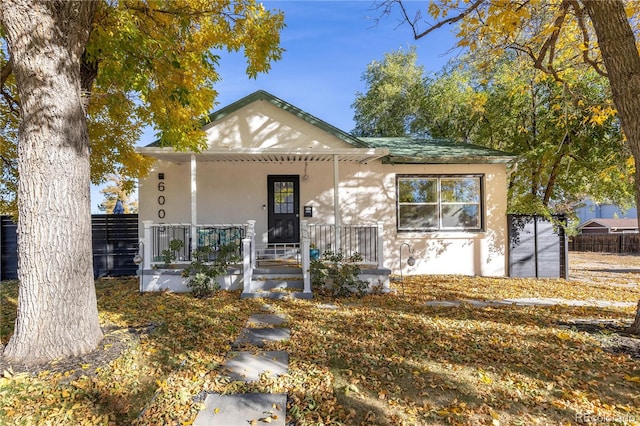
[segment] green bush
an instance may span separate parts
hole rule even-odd
[[[327,250],[320,259],[310,261],[310,269],[312,286],[322,292],[326,292],[336,297],[347,297],[354,294],[361,296],[365,294],[368,286],[367,282],[359,279],[359,275],[361,270],[357,262],[362,261],[362,256],[356,252],[350,256],[345,256],[342,252],[334,253]]]
[[[228,269],[229,264],[238,262],[240,259],[237,253],[239,246],[235,243],[231,243],[226,245],[221,246],[217,253],[216,257],[212,262],[210,260],[215,251],[212,247],[208,246],[199,247],[192,252],[192,263],[182,271],[183,277],[189,277],[186,284],[192,290],[192,294],[197,298],[205,298],[214,294],[220,287],[217,281],[217,277],[226,274]]]
[[[184,247],[184,243],[182,240],[174,239],[169,242],[169,248],[161,251],[164,262],[164,266],[168,268],[172,262],[176,260],[177,256],[177,252]]]

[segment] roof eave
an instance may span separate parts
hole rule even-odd
[[[337,156],[339,161],[346,161],[366,163],[385,157],[390,153],[386,148],[349,148],[327,149],[287,149],[269,148],[265,149],[257,148],[224,149],[204,150],[200,152],[186,151],[177,151],[173,148],[163,147],[139,147],[135,150],[141,154],[158,159],[178,163],[190,162],[191,155],[195,154],[198,161],[260,161],[264,162],[275,161],[279,162],[284,161],[294,162],[303,161],[319,161],[326,162]]]
[[[400,157],[391,155],[383,161],[386,164],[505,164],[511,162],[516,157],[504,156],[490,156],[448,157],[444,156],[430,157]]]

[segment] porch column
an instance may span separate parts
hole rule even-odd
[[[310,241],[307,237],[302,240],[302,249],[301,258],[302,262],[303,282],[303,292],[307,294],[311,294],[312,290],[311,289],[310,264]]]
[[[254,268],[256,267],[256,256],[255,233],[255,226],[256,220],[248,220],[248,229],[246,238],[249,238],[251,242],[250,259],[251,267]]]
[[[196,158],[196,154],[191,154],[191,166],[190,170],[191,184],[191,244],[190,251],[193,252],[197,247],[197,234],[196,230],[197,218],[197,187]]]
[[[339,157],[336,153],[333,156],[333,163],[334,193],[334,207],[335,241],[335,245],[332,251],[337,254],[341,250],[340,237],[340,214],[339,191],[339,170],[338,163]]]
[[[377,235],[378,239],[377,244],[377,248],[378,268],[384,268],[384,222],[380,221],[377,224]]]
[[[243,289],[242,294],[246,295],[252,293],[251,285],[252,277],[253,270],[251,264],[251,238],[245,238],[242,240],[243,248]]]
[[[143,270],[151,268],[152,246],[152,231],[151,226],[154,221],[146,220],[142,222],[144,227],[143,242],[143,253],[141,253],[143,260],[141,266]]]

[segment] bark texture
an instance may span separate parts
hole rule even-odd
[[[625,12],[625,6],[622,0],[585,0],[583,3],[586,11],[590,18],[594,27],[610,83],[614,102],[628,143],[636,164],[635,181],[636,204],[640,207],[640,56],[636,43],[636,39]],[[640,303],[631,331],[636,334],[640,334]]]
[[[0,19],[4,29],[19,94],[21,122],[18,139],[18,169],[20,177],[18,191],[18,276],[20,283],[15,331],[4,352],[5,357],[24,362],[36,362],[85,353],[94,349],[103,337],[99,324],[94,282],[91,241],[89,143],[81,87],[81,63],[97,2],[1,0]]]

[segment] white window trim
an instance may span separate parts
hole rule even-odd
[[[455,234],[464,233],[474,235],[485,232],[484,189],[484,174],[409,174],[405,175],[399,174],[396,177],[396,226],[397,232],[432,233],[451,233]],[[400,193],[399,182],[403,179],[437,179],[437,202],[423,203],[401,203],[404,205],[437,205],[438,213],[438,227],[428,228],[400,228]],[[459,203],[441,202],[441,179],[446,179],[448,178],[471,178],[478,179],[480,193],[479,202]],[[455,205],[457,204],[478,204],[478,216],[479,226],[474,228],[460,227],[442,227],[442,205]]]

